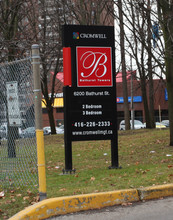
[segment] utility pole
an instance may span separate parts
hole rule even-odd
[[[130,55],[131,67],[131,129],[134,129],[134,112],[133,97],[133,78],[132,63],[132,55]]]

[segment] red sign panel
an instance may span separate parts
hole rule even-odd
[[[88,87],[113,86],[112,71],[112,64],[111,47],[78,47],[76,48],[77,52],[77,83],[78,87]]]

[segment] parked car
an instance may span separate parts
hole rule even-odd
[[[169,120],[162,120],[161,123],[162,124],[166,126],[167,127],[169,127]]]
[[[161,128],[159,129],[166,128],[166,126],[161,123],[157,122],[155,124],[156,128]]]
[[[47,134],[48,135],[52,134],[51,133],[51,128],[48,126],[43,128],[43,132]]]
[[[49,135],[49,130],[48,129],[44,129],[43,127],[43,134],[45,135]]]
[[[0,127],[0,138],[3,138],[1,139],[5,138],[6,140],[8,133],[8,128],[7,124],[2,124]],[[19,137],[21,137],[22,129],[20,127],[16,127],[18,130]],[[15,135],[13,134],[12,134],[13,136]]]
[[[36,136],[35,127],[29,127],[27,128],[23,130],[22,129],[21,137],[24,138],[32,138]]]
[[[134,120],[134,129],[140,129],[145,128],[145,126],[142,122],[138,120]],[[125,120],[122,120],[120,123],[119,130],[125,130]],[[132,120],[130,120],[130,126],[132,130]]]
[[[7,125],[1,125],[0,128],[0,137],[3,138],[7,138]]]
[[[64,125],[59,126],[61,127],[57,127],[56,131],[58,135],[59,134],[63,134],[64,132]]]
[[[56,134],[63,134],[64,132],[64,125],[59,126],[61,127],[55,127],[56,130]],[[46,126],[48,127],[44,127],[43,130],[45,132],[49,135],[51,134],[51,130],[50,126]]]

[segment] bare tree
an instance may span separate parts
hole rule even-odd
[[[64,4],[64,8],[66,8],[66,13],[68,9],[68,11],[71,19],[71,23],[79,24],[84,25],[113,25],[113,21],[111,16],[109,16],[109,12],[107,9],[108,6],[112,7],[113,10],[113,5],[111,1],[101,0],[72,0],[68,1],[66,0],[61,2],[65,3]]]
[[[12,1],[6,0],[4,1],[0,1],[0,27],[1,31],[0,36],[0,48],[1,46],[0,56],[1,62],[14,60],[16,58],[22,57],[25,55],[26,49],[26,47],[24,51],[24,45],[25,35],[20,32],[27,29],[27,25],[25,25],[24,21],[26,17],[26,15],[24,11],[28,12],[28,8],[26,6],[27,3],[25,3],[21,0]]]
[[[132,56],[134,66],[136,66],[138,75],[140,79],[145,115],[146,124],[149,129],[155,127],[154,118],[154,99],[153,78],[154,74],[162,78],[162,74],[164,73],[163,54],[164,49],[162,39],[158,37],[155,47],[152,43],[153,39],[152,33],[153,35],[153,24],[157,20],[157,16],[154,5],[153,1],[136,0],[132,1],[128,0],[122,0],[124,23],[123,21],[125,36],[125,52],[127,56],[126,63],[127,68],[132,69],[129,61]],[[146,87],[148,83],[149,87],[149,95],[147,95]],[[115,12],[114,14],[115,21],[119,19]],[[118,1],[114,1],[114,5],[118,5]],[[159,73],[155,72],[156,67]],[[119,42],[121,37],[118,38]]]
[[[62,91],[62,84],[58,85],[58,81],[56,80],[56,76],[58,72],[62,71],[62,54],[61,24],[104,24],[107,20],[107,13],[105,9],[105,5],[107,4],[107,1],[97,1],[99,2],[89,0],[87,1],[65,1],[54,0],[50,1],[42,0],[39,2],[38,15],[39,21],[38,25],[39,31],[38,30],[37,40],[40,45],[40,49],[42,69],[41,73],[42,87],[42,92],[44,96],[46,108],[47,108],[51,130],[52,134],[56,133],[55,127],[55,123],[53,115],[53,111],[54,95],[57,90]],[[49,78],[50,72],[54,72],[52,78]]]
[[[104,24],[105,22],[109,23],[107,19],[107,13],[104,8],[108,1],[68,1],[50,0],[52,1],[41,0],[38,2],[34,0],[20,1],[22,0],[12,1],[6,0],[4,1],[0,1],[1,8],[0,9],[0,26],[2,30],[0,34],[1,58],[1,62],[6,61],[7,56],[9,61],[11,60],[27,56],[33,43],[37,43],[40,45],[41,67],[41,86],[48,114],[52,134],[56,134],[55,123],[53,112],[53,105],[56,92],[62,91],[62,84],[56,78],[58,72],[62,71],[62,49],[61,28],[62,24]]]
[[[172,97],[173,91],[173,75],[172,71],[173,67],[173,0],[158,0],[158,5],[157,3],[158,9],[158,16],[162,29],[164,38],[165,48],[165,54],[164,52],[165,57],[166,73],[166,77],[168,96],[168,108],[169,112],[170,128],[170,146],[173,146],[173,95]]]
[[[126,38],[127,42],[128,40],[128,45],[130,46],[132,55],[134,58],[136,62],[137,69],[139,74],[141,91],[142,93],[144,108],[146,124],[148,125],[150,122],[150,115],[149,106],[148,102],[146,84],[147,84],[147,80],[146,71],[147,73],[145,66],[146,66],[145,59],[145,48],[143,43],[140,42],[144,42],[145,42],[146,38],[146,30],[144,27],[146,23],[146,18],[144,14],[144,10],[141,10],[140,12],[139,8],[131,4],[131,13],[132,25],[131,38]],[[141,15],[142,12],[142,17]],[[135,30],[137,29],[138,31]]]
[[[3,27],[4,33],[2,40],[0,42],[4,50],[1,50],[1,59],[5,60],[5,56],[3,57],[2,51],[5,54],[9,54],[9,50],[14,49],[16,53],[10,52],[10,55],[15,54],[13,57],[20,57],[25,55],[31,46],[31,44],[37,42],[40,46],[41,61],[42,67],[41,73],[42,79],[42,91],[45,99],[45,103],[48,111],[50,125],[53,133],[55,133],[55,123],[53,113],[54,94],[61,89],[56,78],[57,73],[62,70],[62,59],[61,36],[61,24],[93,24],[97,25],[112,24],[115,17],[116,18],[115,14],[113,15],[113,2],[119,6],[123,3],[126,7],[126,12],[129,6],[132,2],[128,0],[110,1],[75,0],[77,1],[67,0],[61,1],[55,0],[49,1],[41,0],[38,5],[35,0],[28,0],[24,3],[18,0],[19,1],[15,1],[17,8],[13,8],[12,12],[16,11],[18,7],[23,10],[18,11],[16,18],[11,20],[11,23],[16,21],[18,25],[12,25],[13,29],[9,29],[13,34],[14,37],[8,38],[4,41],[5,37],[4,36],[13,36],[5,32],[7,29],[5,26]],[[142,71],[141,79],[146,80],[149,75],[152,77],[153,66],[152,59],[157,60],[153,55],[153,51],[150,50],[151,46],[151,27],[148,28],[148,38],[144,38],[141,34],[145,33],[141,31],[143,27],[139,27],[129,18],[132,16],[132,12],[127,13],[123,10],[119,10],[119,14],[117,18],[121,16],[120,21],[121,27],[121,45],[123,45],[124,36],[131,47],[131,53],[125,49],[127,54],[131,54],[134,59],[135,57],[138,69]],[[141,59],[138,58],[139,50],[137,45],[135,50],[127,35],[123,36],[123,28],[127,28],[131,31],[134,41],[141,44]],[[147,13],[149,6],[143,1],[133,1],[133,8],[138,4],[141,14],[138,16],[144,15],[148,18]],[[5,24],[5,19],[4,8],[2,7],[2,17],[0,20],[0,25]],[[6,7],[6,4],[11,7],[13,2],[6,0],[8,1],[1,1],[0,4],[5,3],[3,6]],[[146,68],[144,56],[148,53],[148,69]],[[123,60],[123,72],[126,74],[126,63]],[[130,27],[123,21],[123,16],[130,24]],[[158,58],[158,65],[164,68],[162,63]],[[128,102],[126,109],[129,115]],[[145,24],[147,27],[147,19],[145,19]],[[125,56],[122,54],[122,61]],[[49,76],[52,71],[52,77]],[[110,18],[110,14],[114,16]],[[134,14],[135,20],[136,18],[136,14]],[[138,17],[136,21],[140,21]],[[145,88],[145,84],[143,84],[143,88]],[[148,24],[151,23],[148,19]],[[148,72],[148,75],[143,73]],[[150,110],[146,110],[147,113]]]
[[[16,58],[20,58],[26,55],[26,47],[27,47],[25,42],[26,38],[26,30],[28,30],[28,25],[24,22],[27,16],[24,12],[29,12],[29,8],[27,7],[26,6],[28,2],[28,1],[24,3],[24,2],[20,0],[12,1],[7,0],[3,1],[0,1],[0,26],[1,30],[0,37],[0,45],[1,49],[0,54],[0,58],[1,62],[9,61],[13,61]],[[8,110],[7,112],[7,116],[8,136],[8,157],[16,157],[15,146],[15,138],[18,138],[19,134],[18,132],[18,128],[14,126],[9,126],[8,114]],[[10,82],[13,81],[18,80],[17,74],[14,74],[13,68],[15,68],[15,63],[9,65],[9,67],[6,76],[6,80]],[[6,99],[3,99],[5,103],[6,103]]]
[[[56,133],[55,129],[55,125],[53,115],[53,108],[55,88],[59,81],[56,79],[56,75],[59,70],[61,70],[62,65],[59,67],[61,48],[61,39],[60,35],[61,31],[61,25],[62,21],[60,21],[61,16],[60,13],[60,5],[56,5],[56,9],[53,1],[48,4],[47,1],[40,1],[40,4],[38,5],[37,1],[33,0],[21,1],[22,0],[12,1],[6,0],[4,1],[0,1],[0,26],[2,30],[0,34],[1,58],[1,62],[13,60],[17,58],[22,58],[30,55],[30,48],[33,43],[38,43],[40,44],[42,71],[41,70],[42,82],[42,91],[46,101],[46,106],[47,106],[50,124],[52,128],[52,133]],[[53,77],[50,77],[50,72],[53,72]],[[56,87],[59,89],[59,86]]]
[[[62,5],[57,1],[50,1],[40,0],[38,7],[38,23],[37,23],[39,31],[38,30],[37,40],[40,46],[41,66],[42,64],[41,75],[41,86],[47,110],[52,134],[56,134],[54,115],[53,113],[54,109],[53,105],[54,103],[55,93],[62,91],[62,85],[56,78],[58,72],[62,71],[62,62],[61,29],[61,25],[63,22],[62,9]]]
[[[135,20],[135,15],[133,15],[133,35],[137,33],[138,39],[140,39],[141,40],[136,40],[136,44],[141,44],[141,49],[142,47],[141,53],[137,50],[136,53],[136,60],[138,60],[138,58],[139,52],[141,56],[140,66],[138,61],[138,66],[141,83],[141,89],[144,102],[145,117],[146,123],[146,127],[149,128],[154,128],[155,126],[154,111],[154,98],[153,77],[153,65],[152,58],[153,60],[152,53],[152,35],[151,14],[151,5],[150,0],[146,3],[145,5],[143,0],[143,2],[142,8],[139,3],[135,5],[132,5],[132,12],[134,7],[136,12],[137,17],[137,23],[135,23],[136,19]],[[146,86],[148,82],[149,88],[149,94],[147,98],[147,93]],[[139,30],[140,31],[135,31],[135,27]],[[142,2],[141,0],[140,3]]]
[[[120,33],[120,41],[121,57],[122,71],[123,87],[124,105],[124,111],[125,125],[125,129],[128,130],[130,129],[130,117],[129,112],[128,95],[127,87],[126,70],[125,52],[124,43],[125,35],[124,31],[123,14],[122,0],[118,0],[118,7],[119,15]]]

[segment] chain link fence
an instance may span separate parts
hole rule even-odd
[[[33,92],[33,79],[32,68],[30,59],[21,60],[12,62],[5,64],[0,64],[0,188],[19,187],[27,186],[29,188],[38,188],[37,160],[37,154],[35,132],[35,117],[34,113]]]

